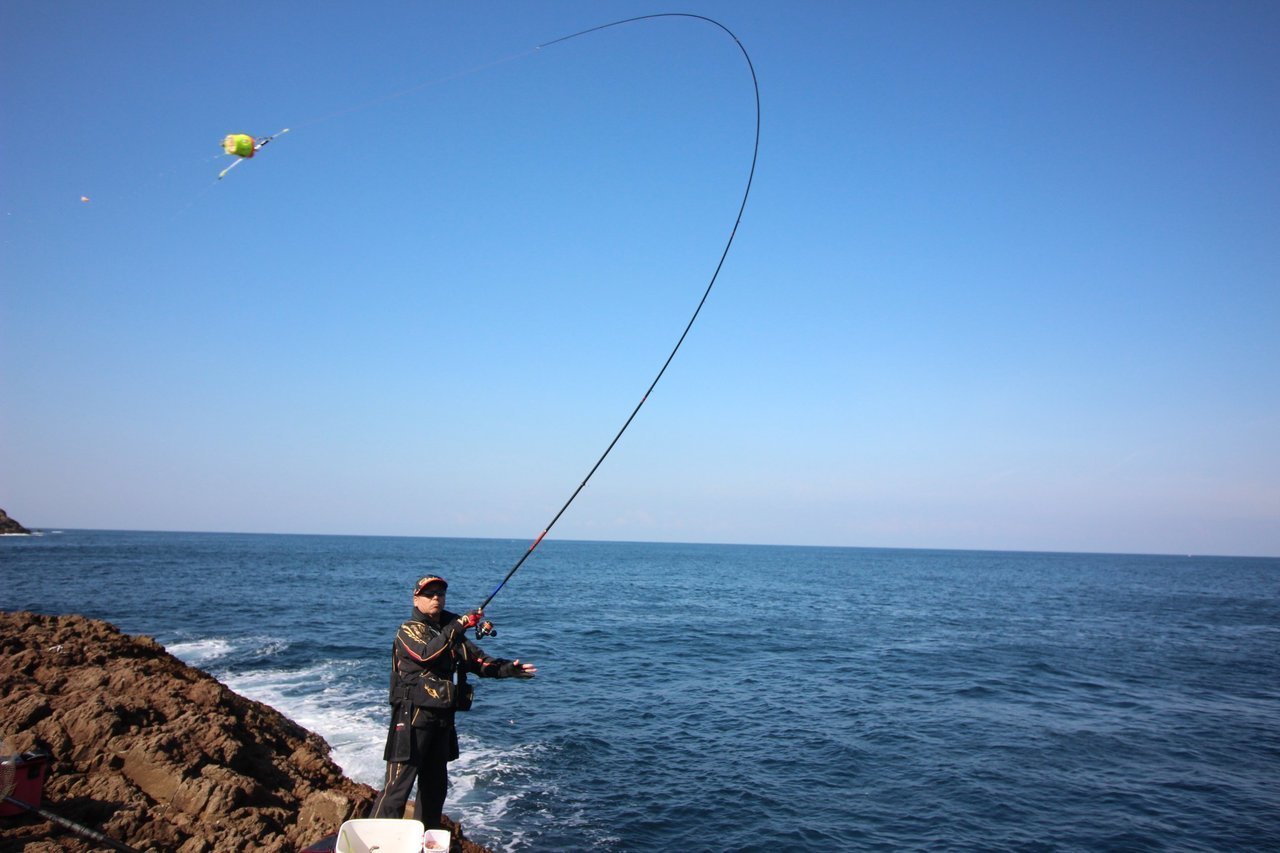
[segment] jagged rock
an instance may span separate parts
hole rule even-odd
[[[30,531],[14,519],[7,515],[6,511],[0,508],[0,534],[28,534],[32,531]]]
[[[336,832],[344,820],[365,816],[376,791],[346,778],[330,758],[327,743],[270,707],[235,694],[212,677],[177,660],[150,637],[127,637],[112,625],[83,617],[0,612],[0,731],[17,753],[43,747],[54,755],[44,787],[45,808],[58,816],[101,832],[140,851],[292,853]],[[105,848],[37,814],[0,817],[0,851],[85,853]],[[465,853],[488,853],[465,838],[461,845]]]

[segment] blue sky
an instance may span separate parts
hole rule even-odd
[[[708,23],[678,18],[636,23],[536,51],[536,44],[619,18],[677,10],[718,18],[741,38],[759,73],[764,122],[756,181],[732,251],[697,325],[635,423],[550,535],[559,538],[911,547],[1280,555],[1280,68],[1280,7],[1269,3],[796,3],[690,2],[677,8],[629,2],[188,4],[67,2],[0,6],[0,360],[0,505],[29,526],[534,538],[582,479],[656,374],[706,285],[732,226],[750,162],[754,112],[749,73],[733,41]],[[265,134],[292,130],[217,183],[225,133]]]

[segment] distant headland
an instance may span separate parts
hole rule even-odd
[[[32,532],[7,514],[4,509],[0,509],[0,535],[29,534]]]

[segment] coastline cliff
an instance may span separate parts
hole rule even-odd
[[[253,850],[269,853],[293,853],[336,832],[344,820],[365,816],[376,791],[347,778],[332,761],[325,741],[266,705],[239,696],[206,673],[180,662],[151,637],[129,637],[108,623],[83,617],[0,612],[0,734],[15,754],[42,748],[52,754],[43,791],[44,808],[57,816],[95,830],[137,849],[194,853]],[[40,853],[102,850],[102,845],[39,815],[29,812],[0,818],[0,849]],[[462,839],[464,853],[487,853],[484,848]]]
[[[32,532],[8,515],[4,509],[0,509],[0,535],[25,534]]]

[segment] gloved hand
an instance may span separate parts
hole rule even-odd
[[[517,660],[504,662],[501,666],[498,673],[498,677],[534,678],[538,669],[534,665],[527,663],[522,663],[518,658]]]
[[[475,627],[483,617],[483,610],[478,608],[459,617],[458,623],[464,631],[465,630]]]

